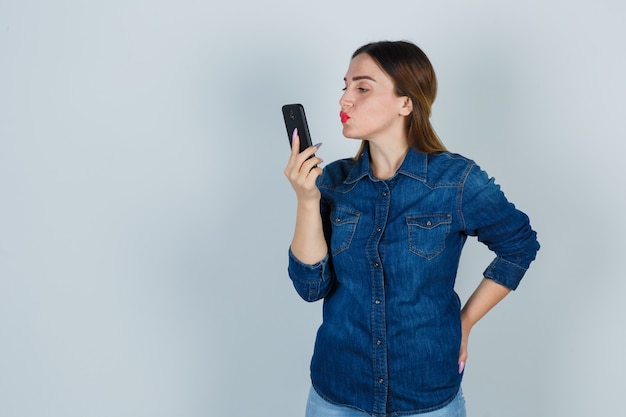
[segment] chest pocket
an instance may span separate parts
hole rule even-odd
[[[445,240],[449,232],[452,219],[451,214],[427,214],[425,215],[410,215],[406,217],[408,232],[408,240],[409,250],[418,255],[427,259],[432,259],[442,252],[445,246]]]
[[[341,207],[337,207],[330,212],[330,221],[332,226],[331,243],[331,251],[332,255],[336,255],[349,248],[356,229],[359,218],[359,213]]]

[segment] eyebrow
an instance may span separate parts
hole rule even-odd
[[[371,81],[376,82],[376,80],[370,76],[364,75],[359,75],[361,76],[356,76],[352,77],[352,81],[366,80],[370,80]],[[344,76],[344,81],[347,82],[347,80]]]

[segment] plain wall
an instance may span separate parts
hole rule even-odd
[[[322,303],[308,304],[298,298],[286,274],[287,250],[293,229],[295,197],[282,172],[289,153],[279,106],[293,101],[305,104],[314,141],[324,142],[319,154],[327,161],[353,155],[359,144],[342,138],[337,104],[351,52],[366,41],[405,38],[420,45],[431,58],[441,84],[432,122],[448,148],[475,159],[503,188],[508,197],[530,216],[543,248],[519,288],[479,324],[472,333],[464,388],[470,416],[546,417],[616,415],[626,366],[623,359],[626,280],[621,267],[625,250],[624,144],[626,7],[622,1],[462,1],[222,2],[147,0],[78,1],[0,0],[0,416],[14,417],[302,416],[309,384],[308,366]],[[464,299],[477,284],[492,255],[481,245],[471,240],[462,259],[457,289]]]

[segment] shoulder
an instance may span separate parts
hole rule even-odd
[[[469,174],[477,165],[475,161],[457,153],[447,152],[428,154],[428,181],[432,183],[452,183],[457,184],[465,182]]]
[[[476,164],[473,160],[463,155],[457,153],[449,152],[442,152],[440,153],[436,153],[428,154],[429,166],[435,166],[439,165],[445,167],[451,168],[456,167],[462,167]]]

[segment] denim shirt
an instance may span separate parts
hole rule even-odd
[[[459,389],[462,377],[457,364],[461,341],[460,302],[454,286],[462,248],[468,236],[475,236],[495,253],[495,258],[483,273],[485,277],[514,290],[540,248],[535,233],[531,228],[528,217],[507,200],[498,186],[471,160],[454,153],[424,154],[410,149],[397,173],[389,180],[379,180],[372,174],[367,146],[361,158],[340,160],[328,165],[316,182],[321,192],[321,213],[329,252],[325,259],[313,265],[301,263],[289,250],[289,275],[299,295],[308,302],[323,299],[323,321],[318,331],[311,366],[311,377],[314,388],[325,400],[358,409],[376,416],[388,416],[431,411],[442,407],[452,400]]]

